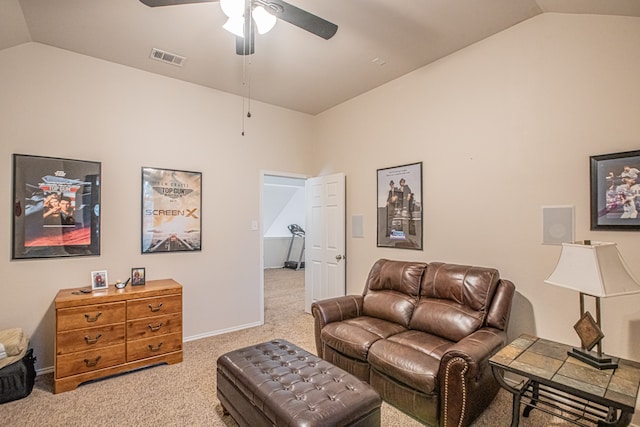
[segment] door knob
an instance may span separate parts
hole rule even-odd
[[[339,254],[334,258],[338,261],[339,261],[344,258],[343,257],[343,256]]]

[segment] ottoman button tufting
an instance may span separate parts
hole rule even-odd
[[[344,427],[380,427],[380,397],[371,386],[328,362],[284,340],[276,340],[225,353],[217,359],[217,394],[224,411],[230,414],[240,427],[268,427],[272,426],[311,427],[337,426]]]

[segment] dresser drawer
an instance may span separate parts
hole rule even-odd
[[[127,318],[129,320],[149,317],[172,313],[178,313],[182,311],[182,295],[179,294],[165,296],[155,297],[132,300],[127,302]]]
[[[98,349],[57,356],[56,363],[55,374],[56,378],[62,378],[67,376],[80,374],[114,366],[125,363],[125,344],[120,344],[113,346],[105,347]]]
[[[151,317],[127,322],[127,340],[129,341],[161,335],[174,333],[182,331],[182,313],[174,313],[163,316]]]
[[[57,309],[57,331],[62,331],[107,325],[114,323],[121,323],[125,322],[126,307],[125,302],[117,302],[113,303],[90,305],[74,308]]]
[[[119,323],[102,327],[80,329],[62,332],[58,333],[56,340],[56,354],[58,355],[100,348],[117,344],[123,344],[125,341],[125,323]]]
[[[133,361],[156,356],[168,353],[182,350],[182,332],[177,333],[148,338],[127,342],[127,362]]]

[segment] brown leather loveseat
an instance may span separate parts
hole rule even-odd
[[[492,402],[499,389],[488,363],[489,358],[506,344],[506,332],[515,288],[511,282],[500,278],[497,269],[440,263],[403,262],[380,259],[371,269],[362,295],[340,297],[316,302],[311,306],[315,321],[315,337],[318,355],[372,385],[384,400],[424,423],[436,426],[467,426]]]

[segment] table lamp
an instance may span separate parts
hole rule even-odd
[[[572,243],[563,243],[559,260],[553,272],[544,282],[548,284],[570,289],[580,292],[580,310],[581,316],[574,328],[581,340],[581,348],[573,348],[568,354],[598,369],[610,369],[617,368],[618,359],[607,355],[603,354],[601,341],[604,336],[601,329],[601,319],[600,298],[631,294],[640,292],[640,285],[632,275],[614,243],[585,241]],[[584,298],[585,294],[595,298],[596,319],[585,309]],[[591,351],[597,345],[597,351]]]

